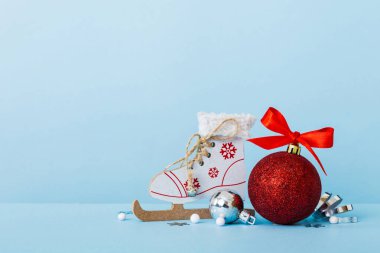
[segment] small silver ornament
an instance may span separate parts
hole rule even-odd
[[[244,210],[244,206],[242,198],[237,194],[232,191],[226,190],[218,192],[213,195],[210,200],[209,208],[211,216],[215,219],[222,217],[225,219],[225,224],[234,222],[239,219],[241,221],[248,224],[252,225],[255,223],[255,219],[254,214],[250,214],[250,213]]]

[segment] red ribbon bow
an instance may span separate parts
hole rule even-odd
[[[297,131],[293,132],[291,131],[285,118],[279,111],[272,107],[270,107],[265,114],[261,120],[262,124],[268,129],[274,132],[282,134],[278,136],[271,136],[256,138],[254,138],[247,140],[267,150],[277,148],[291,143],[296,144],[300,143],[307,148],[317,161],[321,167],[325,175],[327,175],[325,170],[320,160],[312,148],[331,148],[333,145],[333,139],[334,129],[330,127],[323,128],[321,129],[308,132],[302,134]]]

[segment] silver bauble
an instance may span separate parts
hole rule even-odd
[[[210,201],[209,208],[212,218],[217,219],[218,217],[222,217],[225,219],[225,223],[231,223],[239,219],[239,215],[243,210],[244,206],[242,198],[237,194],[232,191],[226,190],[215,193],[212,197]]]

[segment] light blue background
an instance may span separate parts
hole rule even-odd
[[[260,118],[269,106],[274,106],[283,112],[293,130],[306,131],[328,126],[336,127],[335,145],[332,150],[316,150],[328,172],[328,177],[321,175],[325,190],[340,194],[349,202],[380,202],[379,175],[379,134],[380,28],[379,1],[141,1],[42,1],[22,1],[0,0],[0,202],[129,202],[136,198],[144,202],[153,202],[146,190],[151,177],[169,163],[182,156],[188,137],[197,130],[196,113],[200,111],[229,112],[249,112]],[[250,170],[257,161],[269,152],[246,143],[247,164]],[[270,134],[261,124],[256,124],[251,132],[255,137]],[[305,149],[302,153],[316,164]]]
[[[292,226],[281,226],[273,224],[258,216],[256,225],[252,226],[237,223],[222,227],[216,226],[214,219],[203,220],[198,224],[192,224],[185,226],[170,226],[165,222],[141,222],[134,218],[121,222],[116,219],[115,210],[125,209],[125,204],[50,204],[0,204],[0,232],[4,231],[0,237],[0,251],[8,253],[65,253],[69,252],[88,253],[111,253],[140,252],[145,253],[156,252],[175,253],[179,252],[184,253],[204,252],[211,253],[242,252],[255,252],[266,253],[281,252],[304,253],[306,248],[308,253],[334,253],[338,252],[353,253],[374,253],[379,246],[380,204],[355,204],[355,210],[349,214],[359,216],[360,222],[353,224],[330,224],[326,222],[318,222],[324,227],[304,227],[313,220],[308,219]],[[152,209],[163,208],[158,204],[153,205],[145,204],[144,207]]]

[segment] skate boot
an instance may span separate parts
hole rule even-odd
[[[246,187],[246,169],[244,161],[244,140],[249,137],[249,132],[255,120],[253,116],[246,114],[230,114],[198,113],[199,131],[191,137],[186,147],[185,156],[169,165],[152,179],[149,189],[150,195],[155,198],[173,203],[172,210],[162,211],[144,211],[136,200],[134,206],[135,212],[140,214],[140,219],[144,220],[161,220],[164,215],[166,220],[173,219],[188,219],[192,213],[196,212],[203,218],[211,218],[208,209],[187,210],[183,208],[183,204],[205,198],[210,198],[215,192],[225,189],[234,191],[244,198]]]

